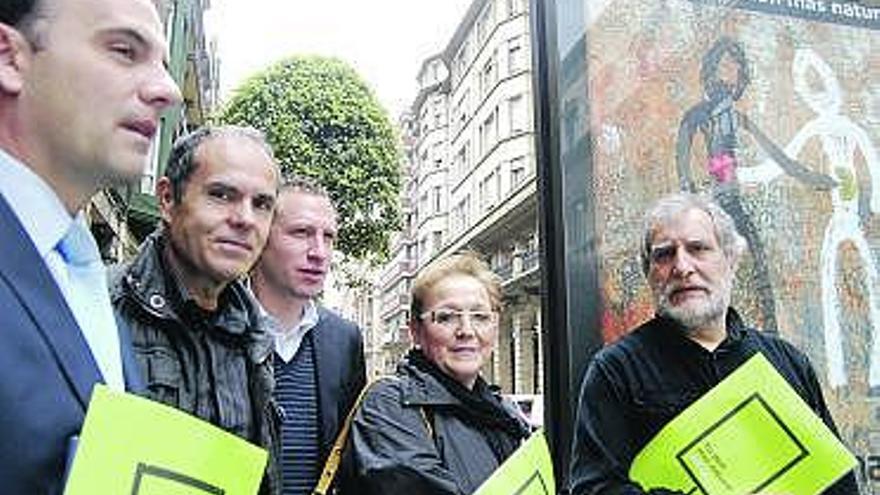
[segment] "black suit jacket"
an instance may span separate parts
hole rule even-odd
[[[362,332],[355,324],[324,308],[319,308],[319,321],[316,327],[312,329],[314,339],[320,419],[321,441],[321,458],[323,463],[329,454],[340,428],[366,381]]]
[[[86,342],[53,277],[22,226],[4,198],[0,194],[0,237],[2,244],[0,259],[0,379],[0,482],[1,493],[37,495],[61,493],[67,460],[71,455],[72,438],[78,435],[94,383],[102,381],[101,374]],[[134,387],[137,377],[128,375],[131,370],[136,371],[125,333],[121,332],[125,376]]]

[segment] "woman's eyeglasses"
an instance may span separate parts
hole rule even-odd
[[[461,327],[464,323],[466,319],[473,329],[478,330],[485,330],[497,323],[498,313],[494,311],[486,310],[457,310],[445,308],[441,308],[427,311],[418,316],[421,321],[428,321],[448,329],[456,329]]]

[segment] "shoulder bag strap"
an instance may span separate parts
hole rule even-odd
[[[384,376],[376,379],[363,387],[356,400],[349,411],[339,432],[322,471],[316,487],[313,491],[312,495],[326,495],[334,480],[341,462],[343,451],[345,447],[353,418],[363,401],[367,393],[372,386],[384,379],[393,379],[396,377],[390,376]],[[434,430],[427,416],[425,409],[420,407],[419,410],[430,438],[434,439]]]
[[[349,411],[335,441],[326,461],[316,486],[313,491],[313,495],[325,495],[328,491],[334,480],[337,473],[350,429],[353,418],[363,401],[369,389],[385,377],[381,377],[366,385],[362,388],[356,400]]]

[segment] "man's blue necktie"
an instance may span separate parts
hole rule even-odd
[[[97,244],[82,218],[76,218],[56,248],[65,262],[68,278],[66,296],[69,305],[92,352],[106,383],[116,390],[124,390],[124,384],[118,331],[110,301],[105,267],[101,259]]]

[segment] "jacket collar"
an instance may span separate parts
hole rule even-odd
[[[49,354],[54,358],[82,408],[86,408],[94,384],[101,381],[100,371],[78,326],[50,272],[31,242],[26,242],[27,234],[0,193],[0,237],[7,241],[0,262],[0,272],[14,295],[26,309],[22,314],[27,313],[32,319],[33,326],[50,349]],[[31,323],[21,323],[23,329],[29,329]]]
[[[688,338],[686,330],[676,321],[661,315],[656,315],[655,320],[660,323],[662,338],[667,342],[674,342],[689,349],[698,349],[704,352],[710,352],[694,341]],[[728,307],[726,317],[726,334],[725,338],[715,350],[716,353],[719,349],[726,348],[739,342],[746,336],[746,327],[739,313],[732,307]]]
[[[409,379],[403,381],[402,390],[402,400],[404,405],[421,406],[427,405],[436,406],[440,405],[449,406],[463,405],[461,401],[445,388],[439,381],[429,374],[417,368],[408,358],[404,358],[398,366],[398,371],[403,373]]]
[[[160,319],[181,322],[190,321],[196,318],[208,318],[212,327],[233,337],[246,338],[252,343],[248,347],[252,359],[256,362],[263,362],[272,352],[272,342],[260,320],[255,300],[240,280],[233,281],[221,292],[218,311],[210,313],[201,310],[192,299],[186,289],[177,280],[164,259],[165,228],[160,227],[143,242],[136,257],[122,272],[122,279],[114,282],[111,296],[114,305],[127,294],[142,309]]]

